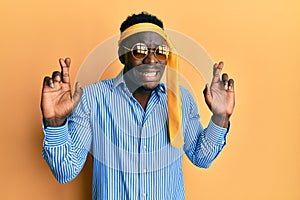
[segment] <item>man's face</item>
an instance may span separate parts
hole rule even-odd
[[[167,64],[167,60],[163,60],[158,56],[154,53],[155,49],[162,46],[166,47],[167,45],[165,39],[158,34],[153,32],[142,32],[134,35],[130,37],[125,41],[123,45],[127,48],[126,52],[127,52],[124,56],[124,62],[125,66],[124,71],[124,77],[127,84],[129,82],[134,92],[137,89],[142,87],[145,90],[152,90],[156,88],[158,84],[161,79],[165,69],[165,65]],[[132,52],[127,51],[130,49],[136,44],[141,44],[141,43],[146,45],[148,50],[148,54],[143,58],[138,58],[133,56]],[[136,45],[134,49],[137,49]],[[121,46],[120,48],[125,48]]]

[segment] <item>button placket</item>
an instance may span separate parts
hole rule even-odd
[[[147,154],[144,150],[145,143],[145,139],[142,138],[141,141],[141,147],[140,166],[141,188],[141,193],[142,199],[146,199],[147,197],[147,186],[148,182],[147,171],[147,158],[146,154]]]

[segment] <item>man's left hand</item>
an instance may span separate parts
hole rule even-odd
[[[234,80],[229,78],[228,74],[224,73],[220,77],[224,63],[222,62],[217,63],[213,65],[213,76],[210,88],[208,84],[207,83],[203,93],[204,93],[205,101],[208,107],[209,107],[213,114],[212,119],[214,123],[222,127],[227,128],[229,119],[233,112],[235,103]]]

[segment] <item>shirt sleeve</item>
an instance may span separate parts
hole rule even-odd
[[[211,120],[205,130],[200,122],[200,117],[197,106],[193,98],[188,92],[184,92],[184,99],[183,116],[184,124],[183,122],[185,144],[184,145],[184,150],[187,156],[192,163],[197,166],[203,168],[208,168],[222,150],[226,143],[226,137],[229,129],[224,128],[217,125]]]
[[[61,183],[65,183],[74,179],[78,175],[82,168],[86,160],[88,152],[89,152],[91,143],[91,132],[89,116],[89,110],[87,106],[86,99],[85,95],[83,94],[80,101],[78,105],[67,119],[64,125],[57,127],[49,127],[43,128],[44,132],[44,136],[42,154],[43,157],[49,166],[55,178]]]

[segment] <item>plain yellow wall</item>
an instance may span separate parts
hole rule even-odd
[[[119,25],[128,15],[145,10],[156,15],[163,20],[166,28],[176,30],[194,39],[205,48],[214,61],[224,60],[225,64],[224,70],[234,77],[236,84],[236,108],[231,120],[232,126],[225,149],[209,169],[200,169],[193,166],[188,160],[184,158],[184,168],[186,200],[214,200],[218,199],[229,200],[283,200],[300,200],[300,132],[298,128],[300,117],[300,81],[299,77],[300,67],[300,4],[298,0],[265,0],[239,1],[241,0],[205,1],[194,0],[188,1],[143,1],[139,0],[119,1],[43,1],[29,0],[25,1],[3,0],[0,3],[0,52],[1,70],[0,77],[1,107],[0,124],[1,128],[0,151],[0,199],[32,199],[57,200],[64,199],[81,200],[90,198],[91,172],[90,162],[76,180],[63,186],[57,183],[41,155],[43,134],[41,128],[41,116],[39,105],[43,75],[50,75],[53,70],[58,70],[57,58],[68,56],[72,58],[71,74],[74,80],[77,71],[88,54],[101,42],[118,33]],[[203,117],[202,122],[206,125],[208,121],[208,112],[203,104],[203,100],[199,100],[200,108]]]

